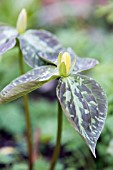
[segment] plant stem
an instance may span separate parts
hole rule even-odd
[[[56,146],[54,150],[51,164],[50,169],[50,170],[54,170],[56,164],[60,151],[61,140],[62,126],[62,110],[59,100],[58,103],[58,124],[57,135]]]
[[[25,95],[23,97],[24,110],[25,114],[26,124],[27,138],[28,153],[29,165],[29,170],[32,170],[33,169],[32,158],[32,142],[31,127],[30,114],[28,104],[28,97],[29,96]],[[18,44],[19,50],[19,59],[20,71],[21,75],[24,74],[24,66],[22,53]]]

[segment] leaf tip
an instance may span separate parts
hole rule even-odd
[[[94,157],[96,158],[96,154],[95,151],[96,143],[95,146],[91,147],[93,146],[89,146],[90,149]]]

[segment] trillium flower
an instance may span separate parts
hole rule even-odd
[[[60,103],[63,111],[69,121],[75,129],[82,137],[86,143],[89,147],[95,157],[95,149],[97,141],[103,128],[106,116],[107,110],[107,103],[106,96],[101,86],[93,79],[85,76],[79,73],[79,72],[93,68],[99,62],[95,59],[83,58],[77,57],[71,48],[66,49],[66,51],[62,48],[59,55],[54,54],[54,56],[50,55],[54,53],[48,50],[45,53],[42,49],[37,55],[33,55],[33,52],[26,49],[22,41],[21,46],[22,50],[25,55],[27,59],[29,55],[27,54],[31,54],[31,56],[27,62],[30,66],[35,67],[30,71],[14,80],[8,85],[0,92],[0,104],[11,101],[24,95],[38,88],[44,84],[50,81],[55,79],[59,79],[58,84],[56,91],[57,96]],[[47,63],[47,65],[38,67],[40,62],[40,65],[42,61]],[[54,47],[57,46],[58,44],[56,43]],[[36,51],[37,45],[34,52],[38,52]]]

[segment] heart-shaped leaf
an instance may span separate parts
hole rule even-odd
[[[1,55],[7,51],[11,49],[15,46],[16,42],[16,39],[17,33],[16,29],[12,28],[13,27],[4,26],[0,26],[0,55]]]
[[[57,68],[53,66],[42,66],[37,68],[36,68],[19,77],[14,80],[8,85],[0,92],[0,104],[2,103],[9,102],[18,98],[38,88],[44,84],[59,77]]]
[[[97,141],[103,128],[106,116],[107,108],[107,102],[105,94],[103,90],[99,84],[94,80],[91,78],[76,74],[77,75],[73,75],[66,78],[61,78],[57,88],[57,96],[61,104],[63,110],[66,116],[70,122],[73,126],[84,139],[91,150],[94,156],[96,157],[95,153],[95,149]]]
[[[75,72],[79,72],[84,71],[90,69],[94,67],[98,64],[100,63],[95,59],[89,58],[82,58],[77,56],[74,51],[70,48],[68,48],[67,51],[69,52],[72,59],[73,61],[76,56],[76,64],[73,71]]]
[[[25,33],[18,37],[18,38],[20,42],[20,47],[21,49],[26,63],[33,68],[39,66],[43,65],[45,60],[45,62],[54,63],[54,62],[58,56],[58,55],[62,48],[61,44],[60,44],[55,36],[49,32],[44,30],[29,30],[25,32]]]

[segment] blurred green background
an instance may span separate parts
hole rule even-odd
[[[102,0],[98,1],[92,0],[68,0],[64,1],[56,0],[0,0],[0,23],[6,23],[7,25],[16,26],[16,22],[19,12],[23,7],[27,9],[28,13],[28,28],[38,29],[43,28],[55,34],[63,45],[67,47],[72,47],[78,56],[83,57],[91,57],[99,60],[100,64],[93,69],[83,73],[92,77],[99,82],[106,92],[108,100],[109,106],[107,118],[104,128],[97,144],[96,150],[97,158],[95,159],[84,142],[69,123],[64,116],[63,125],[62,143],[60,156],[55,170],[113,170],[113,0]],[[57,104],[55,90],[57,82],[55,81],[44,86],[29,95],[29,105],[31,114],[33,141],[34,139],[34,150],[33,154],[34,166],[34,170],[46,170],[48,169],[55,143],[57,127]],[[27,157],[26,134],[26,128],[22,100],[18,99],[16,101],[0,106],[0,170],[27,170]],[[16,49],[11,50],[4,55],[0,57],[0,90],[12,80],[19,75],[18,50]],[[25,65],[26,71],[30,69],[29,67]]]

